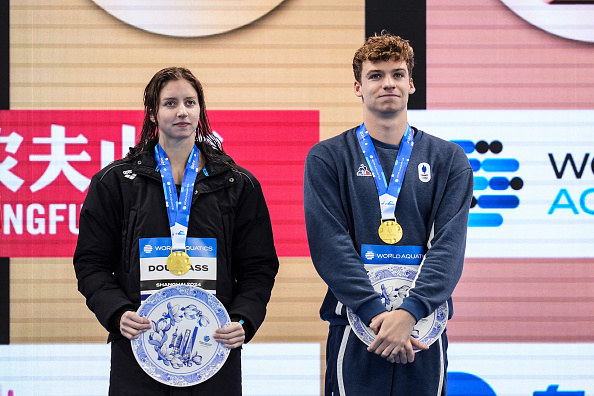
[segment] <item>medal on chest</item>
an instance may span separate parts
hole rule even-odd
[[[191,260],[186,251],[173,251],[173,249],[168,257],[166,263],[168,269],[172,274],[180,276],[186,274],[190,270],[191,266]]]
[[[399,242],[402,238],[403,234],[402,227],[394,220],[388,220],[386,221],[382,221],[380,225],[378,230],[378,234],[381,240],[387,244],[395,244]]]

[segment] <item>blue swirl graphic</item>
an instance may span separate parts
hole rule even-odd
[[[483,195],[478,198],[477,201],[478,206],[485,209],[510,209],[515,208],[519,206],[519,198],[514,195]]]
[[[494,177],[489,180],[489,187],[494,190],[505,190],[509,187],[510,183],[508,179],[505,177]]]
[[[474,190],[478,191],[482,190],[486,190],[489,186],[489,181],[487,178],[479,176],[475,176],[474,179]]]
[[[485,159],[481,165],[483,170],[487,172],[516,172],[519,168],[519,162],[515,159]]]
[[[500,214],[496,213],[471,213],[469,216],[469,220],[468,227],[499,227],[503,222],[503,218]]]
[[[475,143],[469,140],[452,140],[452,142],[457,144],[462,147],[462,148],[466,154],[474,153],[475,149]]]
[[[447,394],[450,396],[497,396],[491,386],[481,378],[473,374],[462,372],[447,372]]]

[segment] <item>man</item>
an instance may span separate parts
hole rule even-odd
[[[408,42],[396,36],[384,34],[369,39],[354,55],[354,94],[362,100],[363,124],[315,145],[309,152],[305,165],[304,195],[305,217],[311,256],[317,271],[329,287],[320,311],[321,318],[330,322],[327,346],[326,395],[445,395],[447,337],[445,330],[431,346],[424,345],[411,336],[417,322],[447,302],[450,318],[453,311],[451,295],[462,273],[468,217],[473,188],[473,174],[466,155],[458,145],[437,138],[407,125],[407,97],[415,91],[412,76],[414,53]],[[370,252],[388,251],[393,257],[419,256],[414,284],[397,310],[388,311],[379,293],[374,290],[364,265]],[[367,347],[353,332],[346,315],[347,307],[375,332],[375,339]],[[391,264],[409,264],[396,259]]]

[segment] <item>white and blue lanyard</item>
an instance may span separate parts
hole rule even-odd
[[[389,183],[387,181],[376,151],[368,131],[364,123],[356,131],[359,143],[368,165],[372,173],[378,191],[382,221],[392,220],[395,219],[395,209],[398,198],[414,144],[414,132],[408,123],[402,139]]]
[[[155,152],[154,157],[158,164],[157,169],[160,173],[162,178],[167,211],[171,233],[172,243],[172,251],[182,250],[186,251],[186,241],[192,197],[199,166],[199,151],[194,145],[188,160],[184,173],[179,200],[177,197],[176,187],[171,168],[169,159],[160,144],[155,145]]]

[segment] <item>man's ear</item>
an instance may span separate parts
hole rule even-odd
[[[361,83],[356,80],[354,82],[354,94],[358,97],[362,97],[362,90]]]
[[[413,80],[414,79],[410,78],[409,85],[409,94],[413,94],[416,90],[415,86],[414,85]]]

